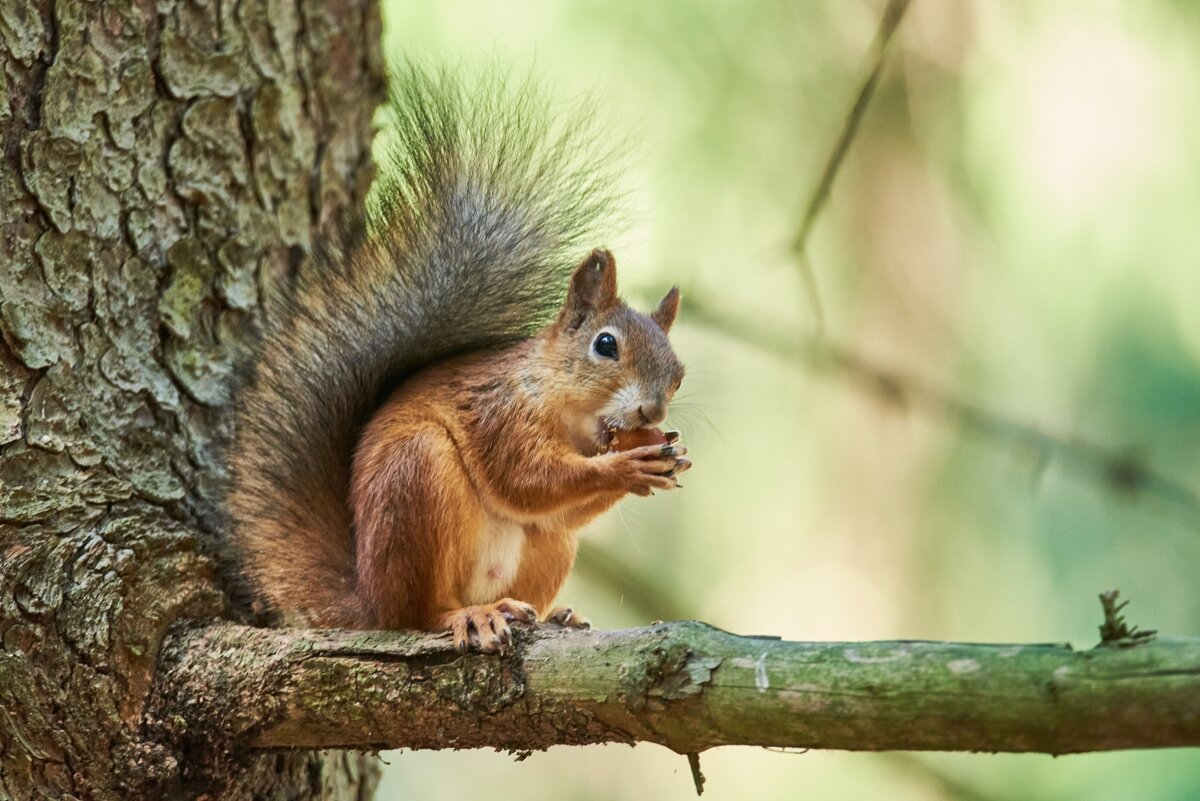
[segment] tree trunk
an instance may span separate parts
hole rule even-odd
[[[4,134],[0,166],[0,551],[0,798],[71,797],[102,800],[144,797],[172,789],[219,798],[359,798],[370,794],[375,769],[357,753],[234,754],[204,787],[192,782],[195,765],[146,743],[141,722],[159,645],[168,626],[180,618],[236,615],[222,577],[213,490],[223,471],[215,452],[228,431],[228,386],[246,350],[264,290],[287,280],[323,225],[364,196],[370,177],[370,121],[382,91],[378,11],[370,0],[314,0],[296,4],[259,0],[115,0],[105,3],[0,0],[0,130]]]

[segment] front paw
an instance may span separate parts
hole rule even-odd
[[[691,468],[693,462],[682,457],[687,453],[687,448],[677,442],[668,442],[667,444],[642,446],[625,451],[610,454],[605,457],[612,460],[612,470],[622,488],[629,492],[642,496],[652,495],[654,490],[669,490],[679,487],[678,475]]]
[[[590,622],[584,617],[574,612],[571,607],[563,606],[558,606],[545,617],[545,622],[554,624],[565,627],[585,630],[591,628]]]

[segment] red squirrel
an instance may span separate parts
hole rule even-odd
[[[692,466],[676,435],[658,432],[685,371],[667,339],[681,299],[673,287],[650,315],[634,311],[618,297],[615,259],[607,250],[595,249],[577,264],[570,256],[611,207],[611,187],[590,157],[590,135],[579,119],[550,123],[543,103],[526,87],[509,90],[495,82],[469,92],[455,79],[410,67],[393,76],[389,126],[368,234],[349,245],[334,244],[301,269],[290,292],[273,296],[253,375],[238,394],[226,508],[251,588],[278,614],[310,625],[451,631],[456,648],[495,652],[511,641],[509,622],[542,619],[583,628],[588,622],[568,608],[551,606],[574,561],[577,530],[629,493],[645,495],[678,487],[678,475]]]

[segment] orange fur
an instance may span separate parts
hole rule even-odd
[[[665,338],[679,298],[675,290],[664,302],[671,312],[650,317],[631,311],[616,297],[615,264],[607,251],[595,251],[577,270],[560,319],[534,337],[503,350],[460,357],[426,368],[399,387],[366,425],[354,456],[350,496],[355,538],[355,607],[364,626],[452,630],[458,647],[466,647],[471,631],[484,651],[502,647],[509,635],[506,618],[527,618],[526,603],[545,616],[574,561],[577,530],[629,492],[644,494],[676,486],[675,474],[690,467],[681,445],[657,444],[605,454],[599,438],[609,416],[618,415],[617,424],[629,428],[662,421],[647,419],[647,412],[662,414],[683,373]],[[601,359],[590,350],[597,331],[618,331],[624,359]],[[615,396],[632,386],[640,391],[630,408],[612,408]]]

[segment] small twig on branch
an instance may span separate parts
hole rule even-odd
[[[1118,603],[1119,591],[1115,589],[1100,593],[1099,597],[1104,611],[1104,622],[1099,628],[1101,640],[1099,645],[1110,647],[1130,647],[1146,643],[1156,635],[1156,630],[1139,631],[1137,626],[1129,626],[1121,612],[1128,604],[1128,600]]]
[[[746,318],[736,318],[691,295],[688,301],[689,318],[783,359],[798,362],[813,373],[850,378],[855,385],[891,405],[903,409],[912,408],[944,420],[993,441],[1023,447],[1036,456],[1039,467],[1044,467],[1054,456],[1070,468],[1089,468],[1092,475],[1126,496],[1146,495],[1164,503],[1193,524],[1200,518],[1200,493],[1175,478],[1161,473],[1128,453],[1083,440],[1050,434],[1033,425],[1010,419],[921,379],[879,365],[824,338],[781,332]]]
[[[801,275],[812,306],[818,333],[824,329],[824,315],[814,274],[807,250],[807,244],[816,220],[827,201],[837,174],[854,139],[881,77],[890,43],[908,7],[910,0],[889,0],[882,16],[867,59],[867,65],[850,108],[844,117],[842,127],[826,159],[822,173],[805,207],[798,233],[792,244],[792,251],[798,260]]]
[[[701,770],[699,754],[694,752],[686,754],[693,779],[697,795],[698,796],[702,795],[705,782],[705,778]]]

